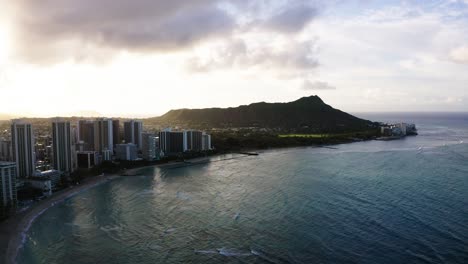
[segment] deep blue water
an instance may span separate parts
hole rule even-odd
[[[359,116],[377,121],[399,121],[416,122],[421,135],[395,141],[373,141],[339,145],[335,149],[321,148],[297,148],[266,151],[255,157],[223,156],[208,164],[176,169],[142,169],[144,176],[124,177],[75,196],[52,208],[38,218],[29,231],[26,242],[18,257],[18,263],[276,263],[468,263],[468,114],[416,114],[410,115],[362,114]]]

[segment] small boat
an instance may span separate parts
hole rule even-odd
[[[260,155],[256,152],[239,152],[239,154],[241,154],[251,156],[256,156]]]

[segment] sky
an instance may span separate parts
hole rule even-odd
[[[18,116],[98,116],[146,117],[162,115],[170,109],[187,108],[229,107],[263,101],[270,102],[289,102],[304,96],[317,95],[333,107],[350,112],[455,111],[468,111],[468,0],[414,1],[331,0],[327,1],[301,0],[171,0],[0,0],[0,113]]]

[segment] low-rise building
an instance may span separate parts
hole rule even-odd
[[[388,127],[381,127],[381,134],[382,136],[386,136],[387,137],[392,136],[393,130],[392,132],[392,128]]]
[[[43,195],[48,196],[52,195],[52,182],[51,180],[47,178],[35,177],[31,177],[26,180],[24,180],[25,185],[28,186],[29,186],[35,189],[38,189],[42,191]]]
[[[416,126],[415,124],[400,123],[396,123],[396,124],[387,125],[380,127],[381,131],[380,131],[382,136],[385,137],[394,137],[392,138],[404,137],[408,135],[417,135],[417,131]]]
[[[51,186],[52,190],[56,190],[59,185],[60,185],[61,181],[62,174],[60,171],[56,170],[48,170],[35,174],[37,175],[33,178],[36,179],[49,179],[51,182]]]

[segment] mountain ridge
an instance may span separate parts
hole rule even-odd
[[[315,95],[313,96],[303,97],[291,102],[272,103],[260,102],[253,103],[236,107],[220,108],[216,107],[212,108],[208,108],[190,109],[186,108],[170,110],[162,116],[145,119],[151,122],[170,125],[182,125],[200,127],[224,128],[243,127],[256,127],[294,131],[305,130],[320,132],[332,132],[350,130],[359,130],[368,128],[373,122],[361,119],[334,108],[327,104],[319,97]]]

